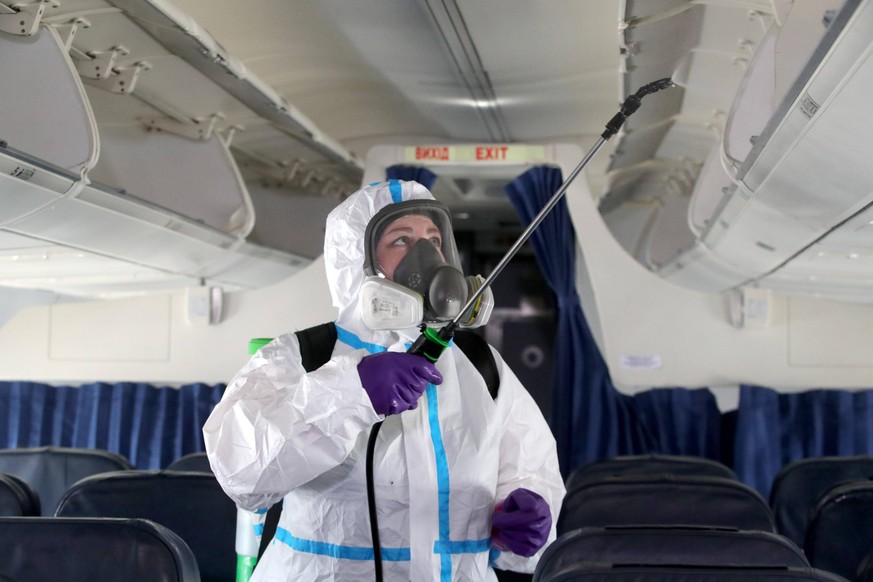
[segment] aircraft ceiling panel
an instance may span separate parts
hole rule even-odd
[[[0,230],[0,250],[6,255],[11,255],[6,251],[25,251],[29,253],[41,254],[46,247],[45,243],[36,239],[2,230]]]
[[[415,2],[394,3],[377,0],[363,0],[358,2],[330,1],[315,3],[308,8],[295,3],[286,25],[296,31],[295,14],[300,10],[305,18],[313,20],[326,31],[328,42],[323,38],[311,38],[311,50],[327,44],[329,58],[323,67],[312,66],[325,58],[320,55],[300,59],[300,63],[288,62],[277,63],[277,72],[267,78],[303,111],[322,120],[321,127],[342,141],[353,138],[364,144],[367,137],[392,135],[450,139],[454,134],[463,134],[466,139],[476,139],[475,130],[481,130],[481,120],[466,91],[458,92],[458,75],[443,40],[428,16]],[[292,43],[305,45],[309,32]],[[350,117],[342,111],[354,111],[356,122],[349,124]],[[307,80],[305,72],[310,70],[316,77]]]
[[[514,0],[500,3],[501,18],[495,18],[496,5],[469,0],[460,3],[465,22],[475,40],[478,53],[494,87],[498,102],[512,138],[519,141],[541,141],[558,136],[567,136],[578,142],[581,136],[601,133],[607,120],[615,114],[617,74],[620,60],[616,44],[617,5],[613,2],[580,3],[573,0],[565,0],[532,6],[527,0]]]

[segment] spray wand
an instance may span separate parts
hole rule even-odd
[[[597,141],[560,187],[531,222],[481,285],[472,295],[456,317],[444,326],[437,329],[422,325],[422,333],[409,349],[408,353],[420,355],[435,363],[449,345],[462,318],[469,313],[483,294],[563,196],[569,186],[608,140],[617,133],[623,124],[640,106],[643,97],[676,85],[671,78],[664,78],[642,86],[637,92],[628,96],[621,105],[618,113],[606,124],[606,128]]]

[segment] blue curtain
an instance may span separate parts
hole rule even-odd
[[[552,428],[556,438],[561,469],[565,477],[579,464],[619,455],[652,453],[694,455],[716,459],[720,457],[720,415],[713,395],[707,389],[657,389],[633,396],[623,395],[615,390],[605,364],[584,317],[575,287],[575,235],[565,201],[561,199],[530,238],[541,271],[558,299],[558,327],[555,343]],[[516,178],[505,189],[524,224],[529,223],[563,183],[559,168],[535,167]]]
[[[850,391],[846,390],[822,389],[796,393],[780,393],[768,388],[743,385],[741,389],[737,415],[734,468],[740,478],[767,498],[774,477],[783,465],[807,457],[873,454],[873,390]]]
[[[432,188],[437,176],[425,167],[406,165],[395,165],[386,168],[386,179],[398,179],[406,181],[415,181],[419,183],[429,190]]]
[[[632,396],[633,404],[637,411],[638,419],[649,439],[648,449],[638,446],[631,454],[657,453],[661,454],[701,456],[715,460],[722,460],[722,433],[723,420],[714,396],[708,389],[703,388],[691,389],[675,387],[650,389]]]
[[[137,469],[160,469],[182,455],[204,450],[201,429],[208,415],[220,399],[224,389],[223,385],[192,384],[178,388],[160,387],[139,383],[97,383],[74,387],[66,386],[58,387],[29,382],[0,382],[0,448],[20,448],[52,445],[66,447],[101,449],[124,455]]]

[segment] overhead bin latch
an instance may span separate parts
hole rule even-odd
[[[226,127],[218,131],[224,142],[225,146],[230,147],[233,139],[237,132],[245,130],[245,126],[237,124],[235,124],[228,127]]]
[[[105,51],[93,51],[85,53],[89,60],[80,60],[76,62],[76,68],[80,75],[87,78],[102,79],[111,76],[117,60],[119,56],[128,56],[129,50],[122,46],[117,46]]]
[[[217,113],[205,118],[192,118],[190,123],[183,123],[174,119],[168,118],[160,118],[148,120],[146,126],[149,131],[163,131],[191,139],[205,141],[210,139],[218,121],[225,119],[223,115]]]
[[[88,19],[81,17],[77,17],[63,23],[58,23],[53,25],[63,41],[65,49],[69,52],[71,51],[73,41],[79,29],[87,29],[91,27],[91,23]]]
[[[28,2],[0,3],[0,31],[21,36],[30,36],[36,33],[39,26],[46,7],[58,8],[59,4],[56,0],[34,0]]]
[[[131,94],[134,90],[139,76],[142,71],[150,70],[152,68],[151,64],[145,61],[140,61],[124,67],[114,67],[110,75],[98,79],[85,77],[83,80],[89,85],[93,86],[118,94]]]

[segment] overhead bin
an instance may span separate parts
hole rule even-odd
[[[82,176],[95,165],[99,154],[99,143],[95,118],[78,73],[72,65],[65,46],[55,29],[43,27],[30,37],[0,33],[0,70],[2,77],[0,84],[0,98],[2,121],[0,128],[0,139],[13,148],[77,176]]]
[[[100,135],[103,149],[99,162],[88,176],[94,181],[121,189],[139,198],[168,209],[222,231],[241,237],[247,236],[253,228],[255,216],[249,195],[226,143],[220,136],[214,133],[207,139],[193,139],[158,130],[147,131],[141,126],[108,127],[103,128]]]
[[[60,196],[73,193],[82,186],[81,178],[97,161],[99,146],[95,119],[78,74],[72,66],[60,37],[53,29],[43,29],[31,37],[0,33],[0,70],[3,79],[0,83],[0,192],[2,196],[0,207],[0,225],[27,215],[56,201]]]
[[[29,36],[0,32],[0,72],[7,81],[0,84],[0,227],[0,285],[51,290],[62,293],[93,296],[110,296],[175,289],[202,284],[219,285],[231,290],[262,287],[288,277],[309,263],[308,259],[245,241],[255,221],[253,206],[224,136],[166,117],[132,123],[107,123],[98,128],[88,91],[96,94],[101,102],[130,99],[114,85],[94,87],[94,76],[88,77],[89,91],[82,82],[82,61],[70,58],[70,36],[65,41],[54,27],[43,24]],[[117,108],[143,109],[121,103]],[[110,106],[107,116],[118,115]]]
[[[695,181],[709,153],[719,138],[733,97],[732,92],[723,88],[739,85],[750,49],[762,35],[760,21],[768,16],[730,3],[692,3],[682,0],[666,0],[657,2],[630,1],[623,3],[619,28],[622,47],[622,98],[655,79],[670,77],[681,86],[647,97],[646,105],[629,118],[616,137],[615,150],[608,167],[608,185],[599,198],[599,209],[610,228],[627,220],[614,220],[617,213],[627,218],[637,213],[649,215],[652,205],[658,206],[661,224],[672,223],[685,232],[685,218],[667,219],[664,214],[682,209],[678,196],[690,197]],[[615,238],[626,248],[652,247],[666,251],[677,241],[627,240],[628,235],[644,239],[658,236],[646,221],[647,231],[636,234],[614,231]],[[642,251],[634,256],[648,268],[657,268],[658,264],[649,264],[650,255]],[[694,240],[700,229],[692,229],[678,238]],[[722,28],[733,32],[724,35],[705,32]],[[658,263],[663,262],[665,252],[657,252]]]
[[[789,293],[868,303],[873,299],[873,245],[868,234],[873,198],[873,142],[862,128],[873,127],[873,116],[868,105],[873,79],[873,4],[868,0],[849,0],[831,22],[820,43],[771,117],[768,110],[778,90],[775,83],[781,66],[776,52],[780,38],[772,31],[764,39],[739,92],[718,155],[714,151],[699,178],[690,206],[690,224],[704,227],[694,244],[657,266],[657,272],[672,281],[706,291],[721,291],[740,286],[754,285]],[[820,22],[806,22],[804,26],[825,26]],[[713,162],[720,155],[722,163]]]
[[[753,143],[761,133],[775,111],[776,103],[776,48],[781,28],[775,21],[769,28],[753,56],[727,118],[723,139],[723,155],[735,166],[744,161],[751,150]]]

